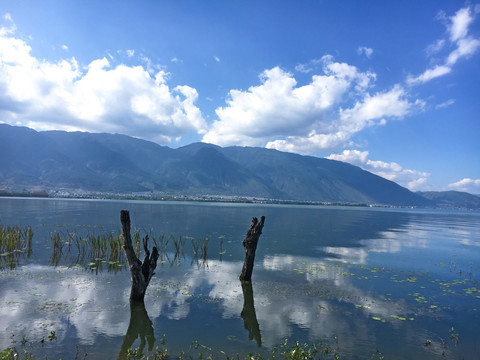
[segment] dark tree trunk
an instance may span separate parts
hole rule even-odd
[[[121,210],[121,217],[122,231],[124,242],[123,246],[126,254],[132,277],[132,284],[130,298],[130,302],[143,302],[146,290],[149,283],[154,274],[154,271],[157,265],[157,260],[159,256],[158,249],[154,246],[151,255],[148,246],[148,234],[143,240],[143,244],[145,253],[145,257],[143,263],[137,258],[132,242],[130,231],[130,220],[129,211],[125,210]]]
[[[245,251],[245,258],[244,263],[240,277],[240,281],[251,281],[252,274],[254,265],[255,254],[259,238],[262,233],[263,225],[264,227],[265,216],[261,216],[260,222],[255,216],[252,220],[252,223],[250,228],[247,233],[245,239],[243,240],[243,244]]]
[[[244,328],[248,330],[250,340],[255,339],[258,347],[262,346],[261,334],[255,310],[252,283],[247,281],[242,281],[241,283],[244,301],[243,308],[241,314],[241,316],[244,322]]]

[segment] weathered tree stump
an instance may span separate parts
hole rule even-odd
[[[125,210],[121,210],[121,215],[122,233],[124,241],[123,247],[125,251],[132,277],[132,283],[130,297],[130,302],[143,302],[146,290],[151,279],[153,277],[159,255],[157,248],[154,246],[151,255],[148,246],[148,234],[143,240],[143,245],[145,253],[145,257],[143,263],[137,258],[132,242],[130,231],[130,220],[129,211]]]
[[[250,228],[247,233],[245,239],[243,240],[243,244],[245,251],[245,258],[244,263],[240,277],[239,277],[241,281],[251,281],[252,274],[254,265],[255,254],[259,238],[262,233],[263,225],[264,227],[265,216],[261,216],[260,222],[255,216],[252,220],[252,223]]]

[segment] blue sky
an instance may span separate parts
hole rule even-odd
[[[3,0],[0,5],[0,122],[43,130],[56,130],[122,133],[174,147],[202,140],[220,145],[258,146],[345,161],[392,180],[412,190],[457,190],[480,193],[480,3],[457,1],[297,1],[225,1],[17,1]]]

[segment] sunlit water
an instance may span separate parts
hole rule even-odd
[[[222,351],[228,354],[255,352],[267,353],[284,339],[327,343],[338,352],[341,358],[369,358],[378,351],[389,359],[421,358],[432,359],[440,357],[478,359],[480,352],[480,212],[364,208],[168,202],[25,199],[0,198],[0,222],[4,225],[31,225],[35,231],[31,256],[19,254],[13,267],[4,264],[0,270],[0,347],[21,346],[22,336],[28,339],[32,351],[53,358],[88,354],[88,358],[120,358],[126,347],[140,347],[143,334],[146,342],[144,354],[150,345],[168,348],[170,355],[186,351],[193,359],[205,345],[217,358],[225,358]],[[119,232],[121,209],[130,210],[133,228],[145,233],[181,236],[186,239],[183,253],[175,259],[171,248],[161,258],[145,298],[145,310],[131,311],[129,304],[130,274],[125,265],[108,266],[107,260],[84,259],[80,264],[73,247],[64,249],[60,258],[52,259],[51,233],[58,232],[65,239],[72,233],[84,236]],[[251,287],[243,286],[238,279],[244,256],[242,241],[253,217],[266,216],[265,228],[259,242]],[[209,238],[206,257],[195,255],[190,240]],[[51,341],[47,338],[53,330],[57,338]]]

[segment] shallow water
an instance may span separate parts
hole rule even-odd
[[[480,356],[480,212],[334,207],[171,202],[23,199],[0,198],[0,222],[4,225],[31,225],[35,232],[31,256],[19,255],[14,267],[3,266],[0,273],[0,347],[4,348],[24,337],[36,344],[30,345],[35,353],[54,357],[87,352],[89,358],[118,358],[127,346],[140,347],[141,334],[145,335],[145,354],[150,343],[154,346],[166,346],[172,355],[186,350],[194,359],[203,348],[195,345],[194,340],[210,349],[219,358],[225,358],[221,350],[228,354],[269,351],[285,339],[307,342],[322,341],[337,349],[342,358],[368,358],[378,350],[389,359],[450,357],[472,359]],[[109,266],[107,259],[84,259],[80,265],[74,247],[64,247],[60,257],[52,261],[51,233],[56,232],[66,239],[72,233],[83,236],[120,232],[120,209],[129,209],[133,227],[144,233],[181,236],[187,240],[182,254],[175,259],[172,243],[162,257],[145,299],[145,309],[129,309],[130,273],[125,266]],[[243,260],[242,242],[253,216],[266,215],[265,227],[259,242],[251,287],[242,287],[238,279]],[[201,240],[209,237],[206,257],[194,255],[191,238]],[[56,340],[48,341],[50,332],[55,331]],[[452,326],[458,342],[450,338]],[[37,341],[47,339],[42,345]]]

